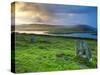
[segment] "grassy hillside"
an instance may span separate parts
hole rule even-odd
[[[54,25],[40,24],[24,24],[22,25],[16,25],[15,28],[16,31],[43,31],[56,32],[94,32],[95,33],[96,32],[96,28],[90,27],[92,26],[84,25],[72,25],[74,26],[70,25],[65,25],[67,26],[61,25]],[[14,27],[13,26],[12,24],[12,31]]]
[[[25,34],[16,34],[16,47],[15,54],[16,52],[15,59],[16,71],[17,73],[30,72],[36,72],[51,71],[68,70],[83,69],[96,68],[97,59],[96,55],[97,57],[97,48],[96,41],[94,40],[87,40],[88,44],[89,44],[91,49],[92,49],[93,59],[94,60],[90,63],[87,62],[82,59],[75,57],[75,39],[71,39],[60,37],[54,37],[50,36],[34,35],[34,40],[33,44],[31,39],[33,35]]]

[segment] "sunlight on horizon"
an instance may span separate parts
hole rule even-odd
[[[35,3],[21,2],[17,2],[13,3],[12,4],[12,19],[15,19],[15,25],[28,24],[41,24],[56,25],[76,25],[80,24],[89,25],[95,26],[96,24],[96,13],[91,13],[95,11],[92,10],[92,7],[88,8],[89,7],[82,7],[84,6],[80,7],[76,6],[77,7],[71,6],[65,5],[67,6],[62,5],[58,5],[52,4],[54,5],[46,4]],[[95,21],[91,21],[92,18]],[[14,5],[15,3],[15,7],[14,6]],[[14,8],[15,8],[15,9],[14,11]],[[91,10],[92,12],[90,12]],[[12,25],[14,25],[13,23]],[[14,13],[15,12],[15,15]]]

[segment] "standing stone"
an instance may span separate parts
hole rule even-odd
[[[35,41],[34,35],[32,35],[32,39],[31,40],[33,44]]]
[[[83,57],[81,58],[86,58],[89,62],[92,61],[92,55],[91,50],[88,45],[86,41],[78,39],[77,41],[76,39],[76,56]]]

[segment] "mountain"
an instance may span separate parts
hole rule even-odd
[[[76,28],[77,28],[84,31],[89,31],[96,32],[98,30],[96,28],[88,25],[77,25]]]
[[[15,30],[18,31],[42,31],[55,32],[96,32],[97,31],[96,28],[92,27],[93,26],[78,24],[80,25],[54,25],[40,24],[25,24],[21,25],[17,25],[15,26]],[[14,28],[13,26],[12,24],[12,28]],[[13,30],[14,29],[12,29],[12,30]]]

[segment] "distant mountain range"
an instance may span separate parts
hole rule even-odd
[[[83,31],[92,32],[97,32],[97,29],[94,27],[87,25],[77,25],[74,27]]]
[[[91,26],[87,25],[80,25],[82,24],[76,25],[65,25],[67,26],[63,25],[54,25],[40,24],[25,24],[21,25],[16,25],[15,28],[16,31],[42,31],[55,32],[95,32],[96,34],[97,30],[97,29]],[[14,27],[12,24],[12,29],[13,31]]]

